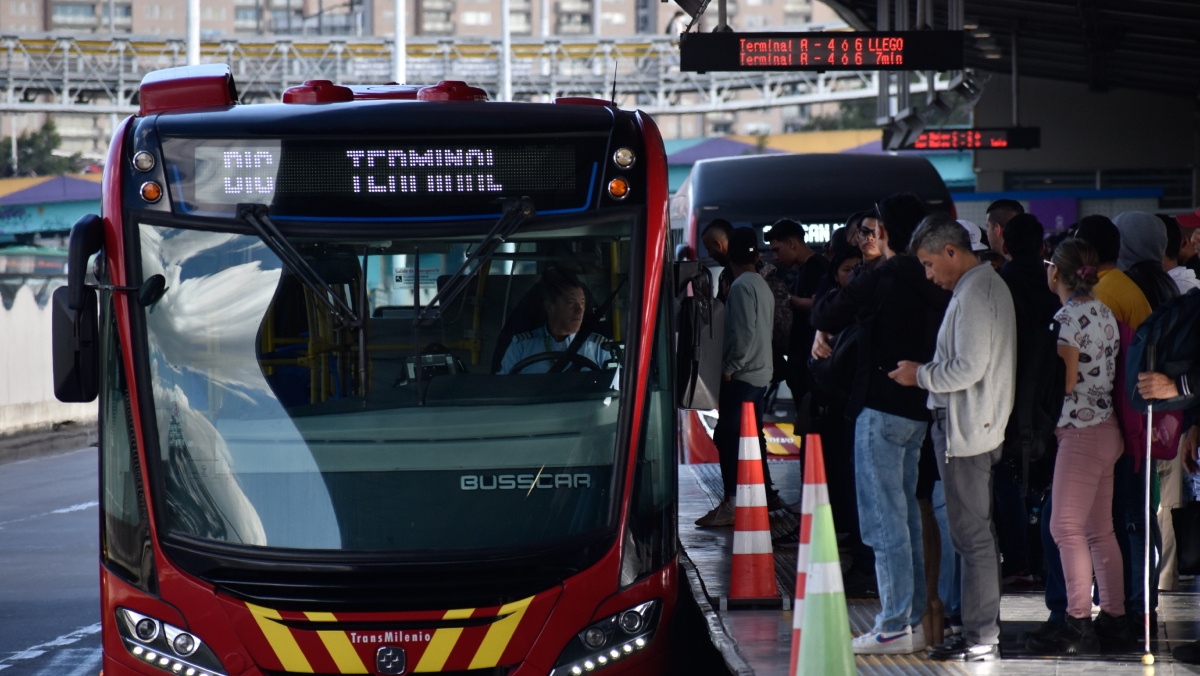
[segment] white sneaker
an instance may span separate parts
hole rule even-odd
[[[914,646],[914,636],[910,626],[901,631],[893,632],[869,633],[856,637],[852,641],[853,654],[910,654],[918,651]]]
[[[913,652],[917,652],[925,650],[927,646],[923,625],[919,624],[916,624],[911,626],[912,634],[912,642]]]

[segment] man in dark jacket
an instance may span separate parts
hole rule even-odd
[[[862,538],[875,552],[881,610],[871,631],[853,640],[855,654],[911,653],[923,650],[927,643],[921,625],[926,596],[920,516],[916,499],[918,462],[929,419],[925,392],[916,387],[901,386],[886,375],[902,360],[928,362],[934,355],[936,339],[950,295],[927,280],[922,264],[907,251],[908,240],[925,214],[924,204],[914,195],[906,193],[887,197],[878,204],[876,240],[885,256],[884,262],[857,275],[845,289],[834,291],[816,302],[810,319],[819,333],[813,347],[813,358],[827,358],[831,352],[828,344],[833,335],[860,321],[865,330],[859,343],[859,372],[853,385],[847,415],[855,419],[855,477]],[[940,642],[941,637],[928,637],[931,642]]]
[[[779,270],[788,286],[787,300],[793,312],[793,320],[784,364],[775,365],[784,372],[776,374],[776,380],[785,379],[791,391],[797,412],[796,424],[800,424],[802,399],[812,390],[811,375],[808,369],[807,360],[814,334],[809,317],[818,290],[828,278],[829,262],[806,244],[804,231],[801,225],[789,219],[781,219],[772,225],[765,237]]]
[[[998,272],[1009,288],[1014,303],[1017,327],[1017,403],[1007,425],[1001,461],[994,471],[995,521],[1003,558],[1002,575],[1005,584],[1034,582],[1030,566],[1027,534],[1029,521],[1024,488],[1026,469],[1024,455],[1034,450],[1022,448],[1024,442],[1044,445],[1051,443],[1056,420],[1050,421],[1046,439],[1023,440],[1019,422],[1022,407],[1033,406],[1039,379],[1050,379],[1053,372],[1047,372],[1048,364],[1037,364],[1036,345],[1022,345],[1022,339],[1035,335],[1038,327],[1045,328],[1049,326],[1060,306],[1059,298],[1048,289],[1044,261],[1044,228],[1034,215],[1022,213],[1008,216],[1001,227],[1002,253],[1008,260]],[[1053,338],[1049,343],[1051,358],[1056,358]]]
[[[1114,516],[1124,503],[1125,529],[1116,521],[1117,538],[1125,559],[1126,591],[1126,614],[1137,637],[1141,635],[1143,625],[1145,560],[1146,535],[1144,529],[1145,467],[1133,472],[1133,458],[1127,454],[1120,458],[1115,469]],[[1113,222],[1120,234],[1120,248],[1117,267],[1128,275],[1143,293],[1152,310],[1179,294],[1178,287],[1161,266],[1167,243],[1166,226],[1154,215],[1142,212],[1124,212],[1114,217]],[[1152,614],[1152,634],[1157,635],[1158,583],[1161,563],[1152,556],[1153,569],[1150,573],[1150,606]],[[1162,552],[1162,535],[1156,518],[1150,518],[1151,538],[1157,551]]]
[[[1019,201],[1008,199],[1002,199],[992,202],[987,209],[986,229],[990,247],[993,251],[1006,257],[1011,260],[1012,256],[1006,249],[1004,227],[1014,216],[1025,214],[1024,208]]]

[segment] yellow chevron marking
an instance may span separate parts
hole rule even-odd
[[[313,673],[313,670],[296,641],[289,628],[275,621],[283,619],[277,611],[246,603],[247,608],[251,611],[260,629],[276,654],[285,671],[303,673]]]
[[[800,444],[794,432],[794,425],[786,423],[774,423],[764,427],[764,435],[766,439],[768,454],[783,456],[790,455],[788,445],[793,445],[798,448]]]
[[[329,630],[317,632],[323,643],[337,666],[340,673],[345,674],[362,674],[369,673],[344,631]],[[310,621],[317,622],[338,622],[337,618],[332,613],[322,612],[306,612],[305,614]]]
[[[463,630],[462,628],[442,628],[436,630],[414,671],[415,672],[438,672],[442,670],[458,640]],[[471,608],[468,609],[455,609],[447,611],[443,616],[443,620],[462,619],[468,619],[475,609]]]
[[[502,606],[498,614],[502,619],[492,624],[471,663],[469,668],[474,669],[496,667],[499,661],[534,597],[531,597]]]

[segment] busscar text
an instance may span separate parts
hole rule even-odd
[[[539,474],[461,475],[460,480],[460,489],[464,491],[485,490],[521,490],[571,488],[592,488],[592,475],[584,473]]]

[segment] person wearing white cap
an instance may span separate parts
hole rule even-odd
[[[956,220],[967,232],[970,238],[971,246],[972,251],[977,252],[985,251],[989,249],[988,245],[983,242],[983,230],[973,222],[961,219]]]

